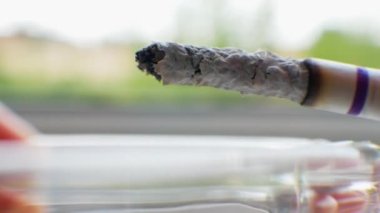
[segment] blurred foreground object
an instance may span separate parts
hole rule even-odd
[[[324,110],[363,117],[373,119],[380,120],[380,71],[372,69],[363,68],[331,61],[313,59],[299,60],[284,58],[267,51],[258,51],[254,53],[248,53],[238,49],[222,49],[198,47],[173,43],[155,43],[135,53],[138,67],[165,84],[208,86],[224,89],[238,91],[243,94],[254,94],[284,98],[298,103],[302,105]]]
[[[25,199],[23,195],[14,192],[4,188],[0,188],[0,213],[43,213],[42,208],[30,202],[29,200]]]
[[[9,189],[17,186],[32,187],[33,181],[29,175],[28,176],[28,171],[21,172],[23,173],[12,172],[7,175],[2,175],[0,178],[0,213],[42,213],[42,208],[34,204],[31,200],[27,199],[22,191],[13,191]],[[4,105],[0,102],[0,146],[4,143],[8,145],[14,143],[23,143],[27,141],[31,137],[36,134],[36,130],[24,120],[14,113]],[[2,159],[1,165],[4,166],[7,164],[11,167],[12,162],[8,162],[4,159]],[[26,144],[22,144],[22,146],[26,146]],[[21,158],[23,156],[18,156]]]
[[[7,141],[22,142],[28,139],[37,133],[37,131],[26,121],[21,118],[16,114],[10,110],[10,109],[0,102],[0,141]]]
[[[25,146],[21,144],[8,144],[0,147],[0,154],[4,163],[0,164],[0,177],[4,178],[10,174],[28,172],[33,177],[33,185],[14,185],[10,190],[21,191],[51,212],[131,211],[150,212],[158,211],[175,212],[180,208],[202,205],[209,206],[234,203],[246,206],[253,211],[259,209],[270,212],[300,212],[331,213],[377,212],[379,210],[377,177],[378,147],[370,143],[355,143],[351,142],[331,143],[326,141],[290,138],[172,136],[103,136],[99,135],[65,136],[46,136],[40,135],[33,138],[34,146]]]
[[[0,164],[0,213],[26,213],[61,212],[115,211],[124,210],[176,212],[177,207],[188,207],[196,205],[216,205],[226,203],[236,203],[250,207],[254,211],[258,209],[273,212],[296,212],[334,213],[375,212],[379,210],[378,191],[378,147],[369,143],[359,143],[345,142],[334,144],[324,141],[315,141],[306,139],[284,138],[201,137],[189,136],[182,137],[164,136],[45,136],[36,134],[32,127],[5,107],[2,107],[2,136],[5,140],[0,140],[0,155],[2,160]],[[29,140],[31,144],[16,143]]]

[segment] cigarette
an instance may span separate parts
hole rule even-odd
[[[200,47],[167,42],[152,43],[136,53],[136,60],[138,64],[138,68],[153,76],[165,85],[171,84],[182,85],[207,86],[228,90],[238,91],[242,94],[252,94],[277,97],[287,99],[305,106],[328,111],[346,114],[372,119],[380,120],[380,82],[380,71],[336,62],[318,59],[295,59],[282,57],[268,51],[258,51],[251,53],[238,49],[228,48],[224,49]]]

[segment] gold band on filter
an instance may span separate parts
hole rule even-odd
[[[300,104],[327,111],[353,115],[367,118],[380,120],[380,71],[372,69],[363,68],[352,65],[324,60],[318,59],[308,59],[303,62],[309,71],[309,85],[307,94],[304,101]]]

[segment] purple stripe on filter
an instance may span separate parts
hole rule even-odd
[[[348,114],[355,115],[359,115],[363,109],[365,104],[368,92],[369,86],[369,75],[368,71],[363,68],[358,68],[357,71],[356,88],[354,97],[350,108],[348,112]]]

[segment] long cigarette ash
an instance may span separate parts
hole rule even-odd
[[[309,73],[303,62],[301,61],[288,58],[284,58],[267,51],[258,51],[253,53],[249,53],[242,50],[229,48],[223,49],[199,47],[174,43],[153,43],[153,44],[141,50],[136,53],[136,60],[140,69],[146,72],[165,84],[208,86],[229,90],[233,90],[238,91],[243,94],[254,94],[268,96],[273,96],[288,99],[300,103],[304,100],[307,92]]]

